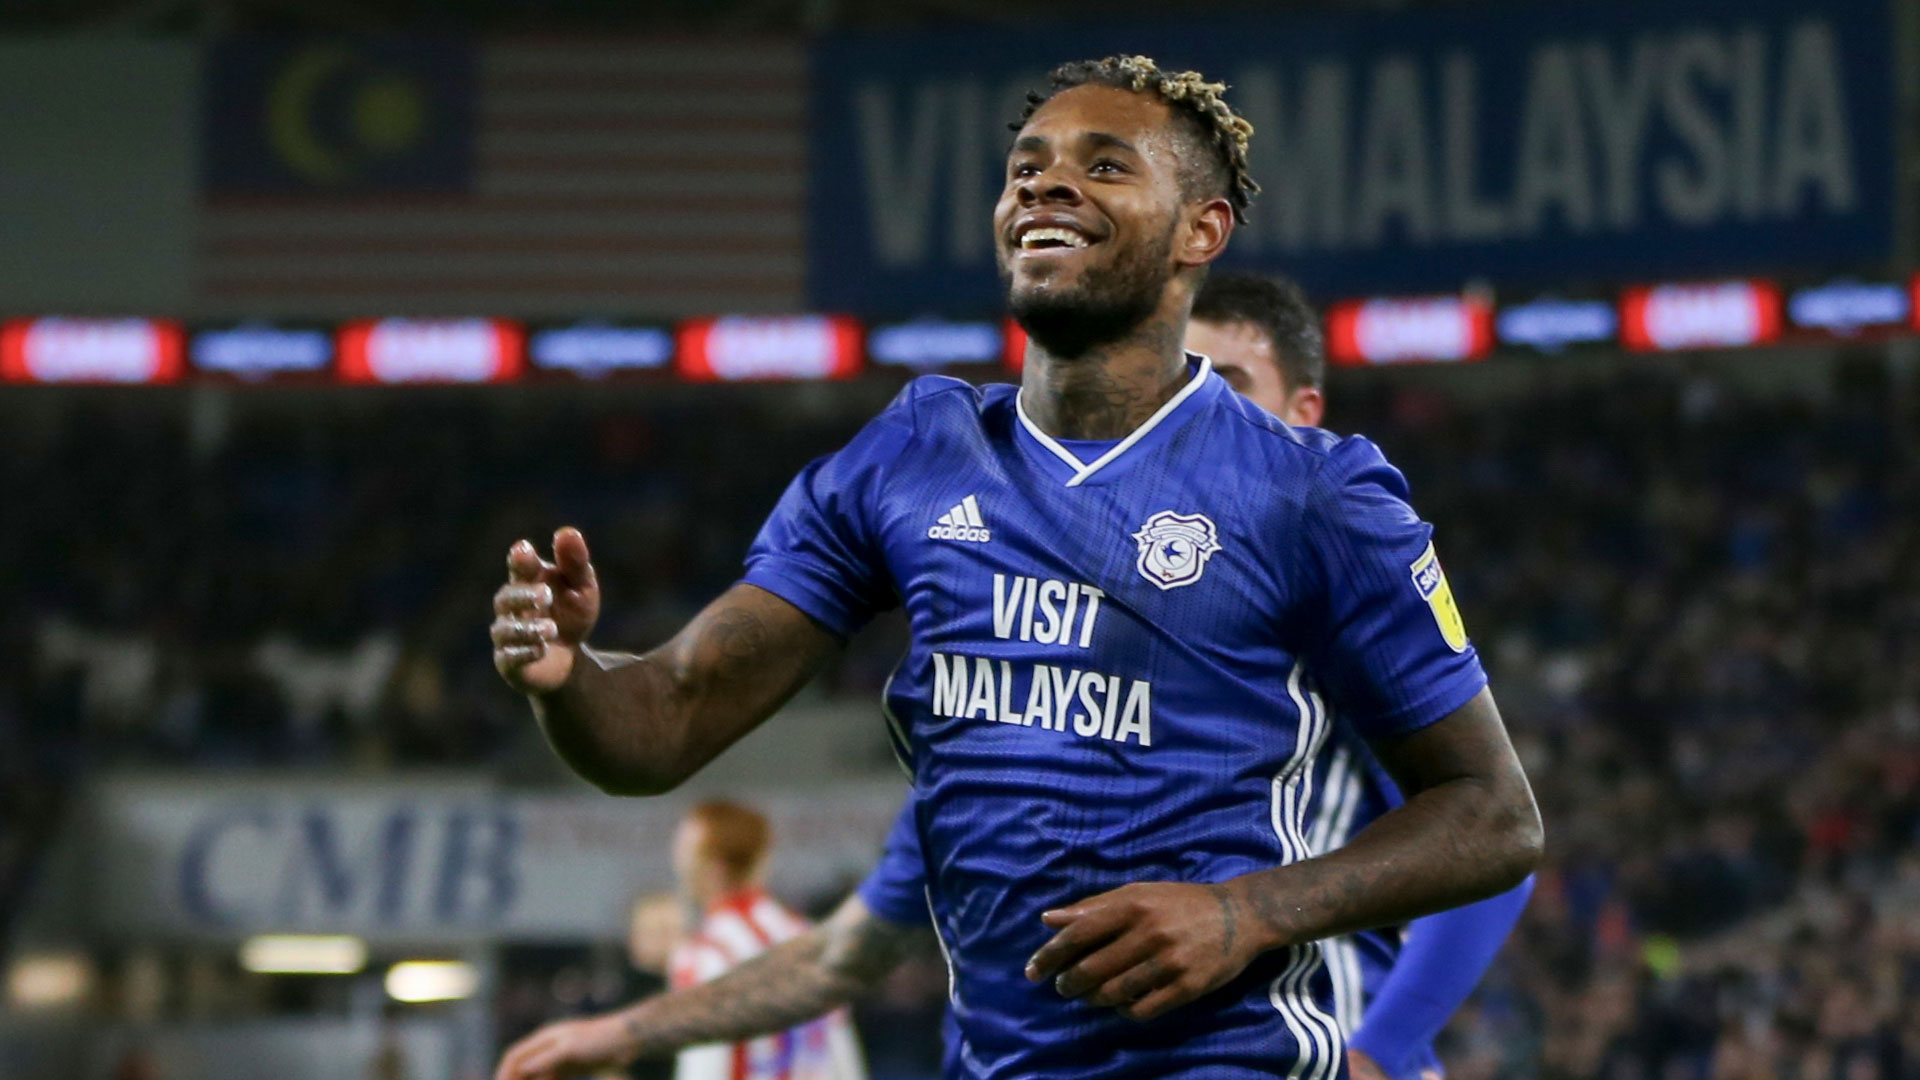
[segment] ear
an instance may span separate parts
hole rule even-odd
[[[1225,198],[1216,197],[1188,205],[1185,211],[1186,225],[1183,237],[1175,252],[1176,262],[1183,267],[1207,265],[1223,253],[1235,226],[1235,218],[1232,206]]]
[[[1292,426],[1320,427],[1324,415],[1325,398],[1322,390],[1314,387],[1303,387],[1290,394],[1283,420]]]

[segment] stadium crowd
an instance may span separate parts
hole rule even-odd
[[[1332,427],[1369,433],[1410,476],[1416,505],[1428,517],[1546,815],[1551,861],[1513,943],[1442,1045],[1454,1077],[1920,1079],[1920,413],[1889,359],[1865,352],[1840,364],[1824,400],[1754,388],[1717,360],[1629,365],[1605,381],[1500,373],[1497,393],[1449,394],[1433,379],[1347,379],[1333,385]],[[0,530],[0,589],[14,601],[0,637],[14,662],[0,684],[0,920],[15,900],[73,776],[108,763],[379,769],[455,763],[534,783],[557,775],[536,730],[489,668],[484,613],[509,541],[569,521],[585,528],[613,604],[600,637],[628,644],[657,640],[731,579],[755,527],[799,463],[838,444],[886,399],[884,385],[844,389],[724,388],[666,394],[486,391],[342,392],[152,406],[152,398],[48,393],[0,428],[0,474],[14,528]],[[871,701],[899,648],[897,627],[859,639],[817,693]]]

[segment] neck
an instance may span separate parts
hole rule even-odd
[[[1189,380],[1182,342],[1185,319],[1158,312],[1123,337],[1069,357],[1057,356],[1032,338],[1027,342],[1020,403],[1030,419],[1051,437],[1073,439],[1121,439],[1145,422]]]
[[[758,892],[758,884],[754,882],[739,884],[717,886],[708,896],[702,910],[710,913]]]

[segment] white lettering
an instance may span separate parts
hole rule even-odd
[[[1273,69],[1255,66],[1241,73],[1235,87],[1236,101],[1260,135],[1249,144],[1250,169],[1267,187],[1265,202],[1273,211],[1258,215],[1246,234],[1253,251],[1273,248],[1292,252],[1315,246],[1331,250],[1344,246],[1347,216],[1351,78],[1346,64],[1322,61],[1308,65],[1301,76],[1297,108],[1291,110]]]
[[[1407,239],[1416,244],[1428,242],[1433,235],[1425,104],[1422,98],[1418,66],[1409,57],[1397,56],[1384,59],[1373,68],[1362,152],[1353,238],[1364,245],[1378,244],[1390,219],[1399,218]]]
[[[951,108],[950,134],[953,140],[953,156],[948,203],[948,242],[954,263],[964,264],[981,260],[987,253],[986,247],[991,231],[982,224],[991,218],[992,200],[979,178],[992,175],[986,168],[983,91],[977,82],[963,81],[950,86]]]
[[[1067,731],[1068,721],[1067,713],[1071,706],[1075,689],[1083,675],[1078,669],[1070,669],[1064,672],[1057,668],[1049,668],[1050,676],[1053,680],[1054,702],[1054,716],[1050,728],[1057,731]]]
[[[1677,136],[1692,150],[1693,166],[1690,170],[1679,160],[1661,161],[1656,173],[1656,185],[1668,216],[1685,225],[1705,225],[1721,215],[1728,191],[1726,149],[1696,85],[1697,80],[1717,88],[1727,80],[1728,59],[1717,37],[1705,32],[1693,32],[1676,37],[1666,68],[1663,98],[1667,118]]]
[[[1546,207],[1556,204],[1569,231],[1588,232],[1592,223],[1592,195],[1588,186],[1590,173],[1572,57],[1564,47],[1550,46],[1536,51],[1532,59],[1521,132],[1514,207],[1515,226],[1524,233],[1538,233]]]
[[[1032,634],[1032,640],[1042,643],[1054,643],[1061,635],[1061,623],[1056,603],[1069,592],[1069,588],[1059,581],[1047,580],[1041,584],[1038,591],[1041,622]]]
[[[1803,185],[1814,184],[1814,192],[1835,212],[1851,211],[1856,199],[1849,134],[1846,124],[1835,44],[1830,24],[1811,20],[1797,25],[1789,34],[1782,80],[1778,149],[1773,188],[1774,209],[1784,217],[1800,210]]]
[[[950,657],[937,652],[932,654],[935,667],[933,710],[935,715],[951,717],[961,716],[967,699],[966,657]]]
[[[1019,697],[1014,661],[932,653],[935,667],[933,713],[939,715],[993,722],[1063,732],[1070,730],[1084,738],[1096,737],[1123,743],[1135,737],[1141,746],[1151,746],[1151,687],[1148,682],[1037,663],[1026,670],[1027,682],[1023,708],[1015,708]],[[969,658],[973,666],[970,680],[968,670]]]
[[[1100,733],[1102,720],[1098,695],[1104,689],[1105,677],[1095,672],[1084,672],[1080,677],[1078,698],[1084,712],[1075,713],[1072,718],[1075,734],[1090,738]]]
[[[1150,683],[1144,680],[1133,680],[1130,685],[1124,708],[1123,714],[1114,737],[1116,741],[1124,743],[1130,735],[1136,735],[1141,746],[1151,746],[1151,710]]]
[[[1093,635],[1100,602],[1104,595],[1103,591],[1091,585],[1082,585],[1079,590],[1087,599],[1087,607],[1078,644],[1081,649],[1089,648]],[[1068,617],[1070,623],[1072,615],[1070,606]]]
[[[1030,726],[1039,718],[1042,728],[1050,728],[1053,704],[1052,691],[1054,669],[1048,665],[1040,664],[1033,668],[1026,707],[1021,720],[1023,725]]]
[[[1658,49],[1653,39],[1644,38],[1635,43],[1624,75],[1616,82],[1608,49],[1596,42],[1581,47],[1580,55],[1605,163],[1608,220],[1617,229],[1635,228],[1639,222],[1640,165],[1654,89]]]
[[[994,633],[997,638],[1007,639],[1011,637],[1013,623],[1022,593],[1032,580],[1024,577],[1014,577],[1010,594],[1003,574],[995,573],[994,578]]]
[[[854,104],[860,130],[869,215],[877,260],[884,266],[918,266],[926,261],[934,182],[942,163],[936,152],[938,137],[947,125],[941,124],[942,102],[941,86],[928,82],[915,87],[911,120],[906,127],[909,142],[894,152],[895,121],[893,96],[883,83],[865,84],[856,91]]]
[[[1729,148],[1732,161],[1730,181],[1733,206],[1743,219],[1752,220],[1760,216],[1765,208],[1767,171],[1765,162],[1764,115],[1766,92],[1766,40],[1759,30],[1746,26],[1732,37],[1732,106]]]
[[[978,717],[989,720],[995,720],[995,697],[994,674],[991,662],[987,658],[975,657],[973,683],[964,717],[970,719]]]
[[[1448,55],[1443,68],[1444,148],[1445,175],[1442,187],[1446,225],[1453,238],[1461,240],[1493,239],[1500,236],[1505,226],[1503,208],[1496,203],[1482,200],[1477,191],[1477,162],[1480,150],[1477,125],[1479,110],[1477,67],[1468,55]]]

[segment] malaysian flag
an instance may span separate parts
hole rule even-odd
[[[602,314],[665,316],[717,311],[790,311],[803,305],[806,53],[800,40],[532,40],[490,42],[287,43],[244,40],[222,44],[209,60],[207,149],[198,255],[197,305],[205,315],[499,314],[524,316]]]

